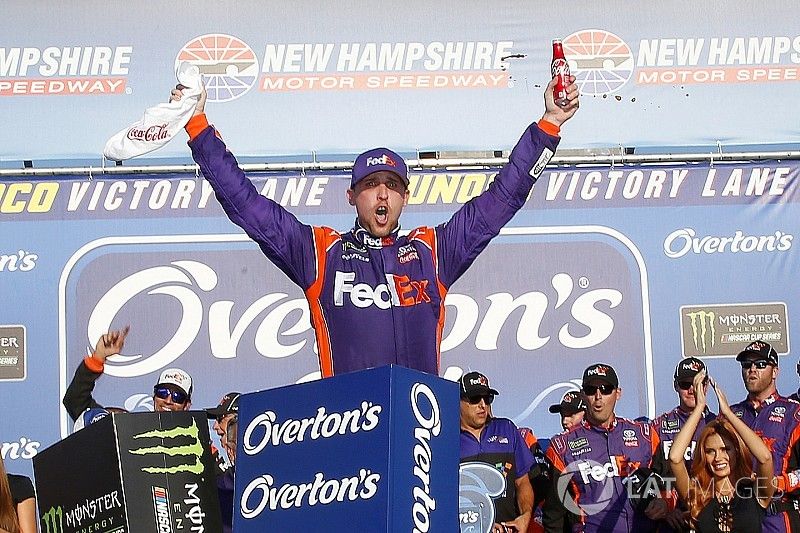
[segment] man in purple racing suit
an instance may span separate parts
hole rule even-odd
[[[736,357],[741,365],[742,379],[748,394],[747,398],[731,407],[732,412],[741,419],[760,436],[772,452],[776,491],[763,524],[763,531],[769,533],[800,532],[800,502],[797,497],[800,492],[800,404],[781,396],[776,389],[779,360],[777,352],[769,343],[758,340],[748,344]]]
[[[347,197],[358,213],[354,228],[344,234],[330,228],[303,224],[281,206],[257,192],[204,114],[206,95],[204,90],[187,126],[193,157],[211,185],[227,216],[254,240],[266,256],[306,293],[317,342],[322,377],[392,363],[438,375],[439,351],[444,321],[444,298],[449,289],[501,229],[525,203],[533,185],[556,150],[560,126],[574,115],[579,105],[578,90],[572,78],[568,91],[569,103],[561,108],[553,102],[552,80],[545,91],[545,112],[539,123],[530,125],[514,148],[507,163],[484,193],[462,206],[449,221],[434,228],[420,226],[406,235],[400,235],[399,217],[409,198],[407,166],[400,156],[386,148],[376,148],[357,156]],[[180,99],[182,90],[172,91],[172,100]]]
[[[552,466],[552,484],[544,504],[542,525],[546,531],[562,531],[564,518],[573,524],[572,530],[577,533],[626,533],[656,531],[657,521],[666,517],[669,507],[664,499],[656,498],[649,501],[643,498],[633,498],[624,480],[641,469],[650,466],[653,455],[659,444],[658,435],[651,433],[648,423],[637,422],[616,416],[614,408],[622,392],[616,371],[609,365],[598,362],[584,370],[581,390],[588,407],[584,419],[580,424],[552,438],[546,454]]]

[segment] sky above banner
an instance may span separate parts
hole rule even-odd
[[[681,1],[635,6],[621,0],[571,2],[569,12],[530,2],[465,3],[448,0],[435,6],[415,0],[389,13],[380,1],[349,7],[313,1],[271,8],[270,2],[240,1],[234,10],[217,2],[198,0],[190,12],[175,13],[173,8],[158,3],[134,9],[123,1],[69,3],[55,7],[45,1],[6,2],[7,24],[0,46],[0,105],[7,125],[0,137],[0,162],[48,159],[100,159],[101,148],[111,135],[140,116],[144,109],[167,99],[180,60],[198,65],[209,89],[208,114],[238,155],[355,154],[370,146],[386,145],[403,152],[438,150],[496,150],[509,148],[526,125],[542,116],[542,89],[549,79],[550,39],[563,38],[566,56],[583,92],[582,110],[565,130],[562,148],[765,145],[800,142],[800,110],[792,104],[800,77],[800,36],[794,23],[796,6],[788,0],[770,3],[769,9],[740,0],[720,5]],[[151,157],[188,157],[188,149],[178,139]],[[106,25],[108,18],[128,21],[123,25]]]

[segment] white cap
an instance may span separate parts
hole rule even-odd
[[[169,384],[173,385],[179,388],[191,399],[192,389],[192,379],[190,375],[183,370],[176,368],[171,368],[165,370],[162,372],[156,385]]]

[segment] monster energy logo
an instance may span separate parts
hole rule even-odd
[[[57,507],[52,507],[42,515],[42,520],[45,525],[45,533],[64,533],[62,506]]]
[[[697,311],[695,312],[690,312],[686,314],[690,321],[695,349],[704,353],[708,353],[709,349],[714,347],[715,343],[715,324],[716,314],[712,311]]]
[[[140,448],[130,451],[130,453],[138,455],[157,454],[164,454],[173,457],[177,456],[190,458],[194,457],[194,462],[187,462],[171,467],[143,467],[142,472],[153,473],[175,474],[182,472],[188,472],[200,475],[204,469],[201,459],[203,452],[203,448],[199,438],[199,429],[193,419],[189,427],[178,427],[167,430],[155,430],[132,436],[134,439],[145,438],[157,438],[166,439],[189,438],[193,439],[193,443],[186,445],[162,445]]]

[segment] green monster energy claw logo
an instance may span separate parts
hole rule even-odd
[[[45,525],[45,533],[64,533],[62,506],[57,507],[52,507],[42,515],[42,520]]]
[[[695,349],[707,354],[709,349],[714,347],[715,343],[715,324],[716,314],[712,311],[698,311],[685,314],[689,319],[692,330]]]
[[[165,454],[173,457],[177,456],[194,457],[194,464],[185,463],[170,467],[143,467],[142,472],[173,474],[184,472],[188,472],[200,475],[204,469],[201,459],[203,452],[203,448],[199,438],[199,429],[193,419],[190,427],[178,427],[168,430],[155,430],[132,436],[134,439],[143,438],[152,438],[171,439],[183,437],[194,439],[190,445],[178,445],[170,446],[161,445],[130,450],[130,453],[138,455],[155,454]]]

